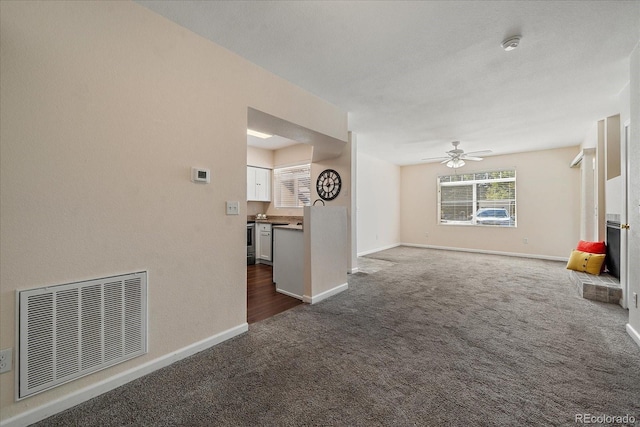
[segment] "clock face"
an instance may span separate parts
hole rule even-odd
[[[340,175],[334,170],[330,169],[326,169],[319,175],[317,181],[316,186],[317,192],[320,198],[324,200],[333,200],[338,196],[341,189],[342,184]]]

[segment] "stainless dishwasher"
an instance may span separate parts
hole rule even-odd
[[[247,223],[247,265],[253,265],[256,263],[255,254],[255,223]]]

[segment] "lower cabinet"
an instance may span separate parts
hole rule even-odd
[[[256,232],[257,236],[256,259],[271,262],[272,260],[272,224],[257,224],[257,230]]]

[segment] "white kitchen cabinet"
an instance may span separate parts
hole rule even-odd
[[[258,242],[258,246],[256,258],[260,260],[272,262],[272,224],[257,224],[257,234],[259,235]]]
[[[255,168],[249,167],[247,167],[247,200],[250,201],[256,200],[256,195]]]
[[[271,170],[267,169],[248,166],[247,169],[247,201],[264,201],[266,202],[271,201]]]

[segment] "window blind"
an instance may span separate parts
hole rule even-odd
[[[310,205],[311,193],[311,180],[310,176],[311,166],[310,164],[288,167],[274,169],[274,199],[276,208],[297,208]]]

